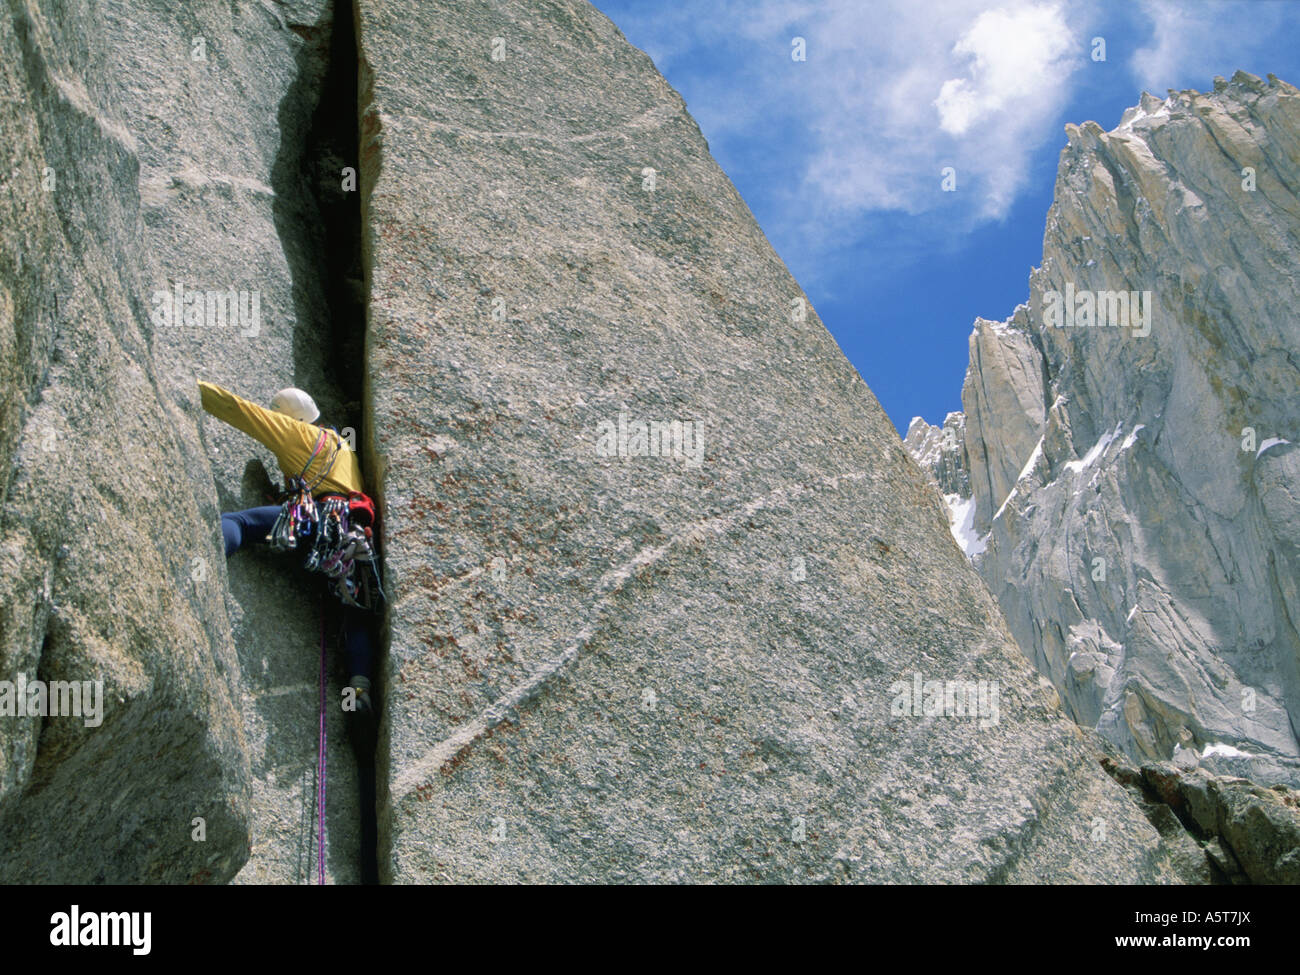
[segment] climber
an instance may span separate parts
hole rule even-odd
[[[308,544],[305,567],[326,574],[343,606],[344,643],[357,713],[373,714],[371,687],[373,656],[370,632],[372,614],[382,596],[373,550],[374,504],[364,493],[359,463],[345,440],[331,428],[314,425],[321,412],[307,392],[291,387],[276,392],[269,411],[216,385],[199,381],[201,403],[205,411],[256,439],[274,453],[287,483],[284,503],[222,513],[221,522],[227,558],[251,541],[269,541],[279,551],[296,549],[300,541]]]

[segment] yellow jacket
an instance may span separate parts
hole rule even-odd
[[[333,431],[300,421],[278,412],[266,409],[213,384],[199,381],[202,406],[207,412],[256,439],[275,454],[281,470],[287,476],[296,476],[303,472],[323,429],[327,439],[304,476],[307,483],[312,484],[328,466],[331,457],[336,456],[330,472],[313,490],[313,496],[362,492],[363,487],[359,463],[345,440]]]

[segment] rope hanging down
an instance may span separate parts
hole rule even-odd
[[[319,676],[319,716],[317,788],[318,849],[317,853],[318,875],[318,885],[325,885],[325,846],[326,826],[325,821],[326,799],[326,758],[327,742],[326,719],[326,654],[325,595],[322,591],[321,606],[320,669]]]

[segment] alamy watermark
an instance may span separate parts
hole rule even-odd
[[[129,947],[136,956],[148,955],[151,950],[151,912],[105,912],[81,911],[79,905],[73,904],[68,912],[56,912],[50,916],[51,929],[49,940],[51,945],[75,947],[93,946],[110,947]]]
[[[1152,291],[1102,291],[1076,290],[1072,282],[1066,282],[1064,293],[1053,290],[1043,294],[1043,325],[1054,327],[1078,327],[1111,326],[1132,328],[1134,337],[1144,337],[1150,333],[1153,311]]]
[[[630,419],[626,410],[620,410],[617,420],[602,420],[597,425],[596,455],[602,457],[669,457],[684,460],[687,467],[698,467],[702,464],[705,449],[702,421],[694,420],[650,421]]]
[[[150,318],[156,327],[163,328],[183,326],[215,328],[238,327],[243,337],[254,337],[259,334],[261,325],[261,291],[209,290],[205,291],[187,290],[181,281],[177,281],[170,290],[155,291],[152,296],[153,308]]]
[[[19,672],[15,681],[0,680],[0,717],[82,717],[87,728],[99,727],[103,719],[103,681],[58,681],[28,680],[25,673]]]
[[[891,705],[891,716],[955,717],[978,718],[981,729],[997,725],[1000,719],[999,696],[999,682],[984,680],[924,680],[921,672],[914,672],[911,681],[897,681],[888,690],[894,696]]]

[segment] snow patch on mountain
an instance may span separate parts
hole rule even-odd
[[[1101,438],[1088,452],[1081,460],[1067,462],[1064,467],[1071,472],[1078,473],[1091,466],[1105,451],[1109,446],[1120,434],[1122,427],[1122,423],[1117,423],[1115,429]]]
[[[975,498],[963,498],[959,495],[951,494],[943,496],[950,513],[950,530],[957,543],[969,559],[986,552],[988,536],[978,536],[973,528],[976,505]]]

